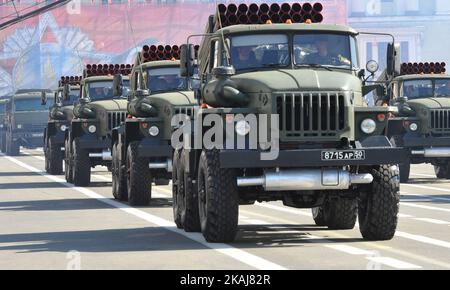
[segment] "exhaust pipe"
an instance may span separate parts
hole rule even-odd
[[[291,191],[314,190],[345,190],[349,189],[351,185],[360,184],[369,184],[373,182],[373,176],[370,174],[354,174],[344,170],[338,169],[327,169],[319,170],[302,169],[300,170],[287,170],[276,172],[270,172],[266,173],[262,176],[256,177],[237,177],[237,184],[239,187],[262,186],[267,191]]]
[[[111,151],[105,150],[100,153],[89,153],[89,157],[92,158],[99,158],[105,161],[111,161],[112,159],[112,155]]]
[[[172,161],[171,159],[167,159],[167,161],[163,162],[150,162],[149,165],[149,169],[165,169],[169,172],[172,172]]]
[[[422,150],[413,150],[411,151],[412,155],[421,155],[428,158],[440,158],[438,157],[445,158],[443,157],[447,158],[450,157],[450,147],[442,147],[440,148],[426,148]]]

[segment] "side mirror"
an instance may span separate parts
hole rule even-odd
[[[375,61],[375,60],[371,60],[367,62],[366,67],[367,71],[371,73],[373,75],[379,70],[379,66],[378,62]]]
[[[113,96],[116,97],[122,96],[123,92],[123,78],[121,74],[115,74],[113,80]]]
[[[387,65],[386,70],[388,75],[393,76],[399,75],[401,70],[401,57],[400,53],[401,49],[400,44],[393,43],[389,43],[387,49]]]
[[[70,90],[71,92],[70,86],[69,84],[65,84],[63,90],[63,98],[65,101],[69,101],[70,99]]]
[[[363,69],[359,70],[357,76],[359,77],[357,78],[364,79],[365,75],[365,71],[366,70]]]
[[[407,102],[408,101],[408,97],[407,96],[403,96],[398,98],[399,103],[403,104]]]
[[[180,48],[180,75],[183,77],[191,77],[194,75],[195,59],[195,49],[193,44],[188,45],[186,44],[182,44]]]
[[[224,78],[229,77],[235,75],[235,68],[232,66],[220,66],[212,69],[212,75],[217,78]]]
[[[138,98],[142,98],[146,97],[150,95],[150,92],[147,90],[142,89],[138,89],[137,91],[136,89],[135,96]]]
[[[41,105],[45,106],[47,103],[47,97],[45,92],[41,92]]]

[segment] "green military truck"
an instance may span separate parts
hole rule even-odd
[[[74,102],[80,97],[80,85],[81,77],[75,76],[63,76],[59,82],[58,89],[54,92],[53,105],[49,110],[49,119],[44,132],[44,143],[45,165],[46,172],[51,174],[58,175],[63,172],[64,146],[66,132],[69,128],[73,115]],[[46,105],[48,100],[44,99],[41,105]]]
[[[409,154],[407,158],[400,164],[400,176],[401,182],[408,182],[411,164],[428,163],[434,165],[436,176],[442,179],[450,179],[450,76],[445,73],[445,63],[410,63],[402,65],[402,73],[391,80],[388,85],[388,96],[383,102],[398,106],[398,113],[389,118],[388,129],[388,135],[397,146],[405,148]]]
[[[122,73],[128,75],[131,71],[131,65],[97,65],[88,65],[84,71],[82,80],[80,84],[80,98],[73,110],[74,116],[71,122],[70,128],[65,136],[65,173],[67,182],[73,183],[78,186],[86,186],[90,184],[91,178],[91,168],[100,165],[111,168],[111,133],[113,128],[117,127],[124,121],[126,116],[127,100],[123,95],[113,95],[113,75],[116,73]],[[128,77],[124,82],[128,83]]]
[[[358,32],[347,26],[320,24],[322,18],[320,12],[296,14],[293,7],[291,13],[279,15],[276,8],[267,16],[265,3],[250,9],[246,17],[238,17],[233,6],[219,5],[216,14],[210,17],[200,47],[198,59],[201,88],[195,93],[202,107],[197,116],[198,122],[191,127],[191,146],[185,146],[174,163],[174,170],[180,172],[179,179],[172,182],[179,185],[174,193],[174,213],[179,225],[186,231],[201,231],[208,242],[229,242],[234,240],[238,229],[239,204],[281,200],[284,205],[297,208],[311,208],[316,224],[334,229],[353,229],[358,215],[360,232],[366,240],[385,240],[393,238],[397,226],[399,206],[399,191],[398,164],[406,155],[401,148],[395,148],[384,134],[390,107],[368,107],[363,97],[371,91],[381,89],[381,85],[366,85],[365,71],[359,68],[357,42]],[[181,75],[192,75],[192,46],[183,46],[181,54]],[[400,71],[396,44],[390,42],[387,56],[389,72]],[[214,146],[195,146],[196,137],[211,139]],[[379,68],[373,60],[365,67],[373,74]],[[219,128],[227,140],[221,140],[215,123],[223,124]],[[239,139],[243,141],[240,148],[234,144]],[[216,133],[215,139],[211,137],[213,128]],[[256,146],[251,142],[258,138]]]
[[[131,205],[146,205],[150,203],[152,181],[157,185],[168,184],[172,176],[172,158],[173,152],[170,141],[173,128],[170,121],[174,115],[181,113],[192,115],[197,104],[188,78],[180,76],[179,50],[178,46],[146,45],[138,55],[132,73],[130,87],[128,110],[129,116],[123,125],[113,131],[113,196],[119,200],[128,200]]]
[[[7,106],[9,99],[10,98],[6,97],[2,99],[0,99],[0,150],[2,153],[6,152],[6,141],[5,143],[6,137],[6,132],[5,121]]]
[[[28,90],[18,90],[11,98],[7,106],[5,125],[6,134],[5,139],[5,149],[7,155],[16,156],[20,154],[20,146],[30,148],[43,147],[43,134],[48,118],[48,108],[53,105],[52,101],[48,102],[46,106],[41,106],[42,99],[45,98],[53,92],[49,90],[30,89]]]

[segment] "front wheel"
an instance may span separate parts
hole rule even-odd
[[[399,174],[398,169],[392,166],[383,165],[378,168],[371,169],[371,172],[374,178],[373,182],[370,186],[368,191],[361,194],[358,204],[358,216],[361,235],[367,240],[389,240],[393,238],[397,227],[398,219],[400,195],[399,188]]]
[[[201,154],[199,162],[198,177],[198,190],[199,212],[201,228],[202,234],[208,242],[232,242],[235,238],[237,232],[238,226],[239,205],[238,190],[236,179],[236,173],[234,169],[226,169],[220,168],[219,152],[216,150],[204,150]]]
[[[152,179],[151,172],[148,165],[149,163],[147,159],[138,157],[138,148],[139,142],[131,142],[128,147],[127,154],[127,178],[128,200],[131,206],[144,206],[149,205],[151,198],[151,191]]]
[[[82,148],[81,147],[81,143],[79,138],[75,138],[72,145],[73,151],[73,179],[74,185],[79,186],[89,186],[91,179],[91,164],[88,151]]]
[[[113,145],[112,154],[112,186],[113,194],[114,198],[120,201],[128,201],[127,184],[126,175],[125,173],[122,155],[122,144],[117,142]]]
[[[71,152],[72,152],[69,139],[67,137],[65,140],[65,149],[64,156],[65,154],[64,162],[64,166],[65,176],[66,182],[71,183],[73,183],[72,156]]]
[[[6,151],[7,155],[12,156],[19,156],[20,154],[20,145],[16,143],[14,143],[11,137],[8,137],[6,143]]]
[[[63,171],[63,154],[61,150],[61,146],[59,144],[55,144],[55,143],[50,137],[47,142],[46,151],[47,149],[46,159],[48,159],[48,173],[54,175],[60,175]]]

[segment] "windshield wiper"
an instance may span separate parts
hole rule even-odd
[[[304,64],[300,65],[297,65],[297,67],[308,67],[317,68],[321,68],[325,69],[329,71],[334,71],[329,67],[324,65],[316,64]]]

